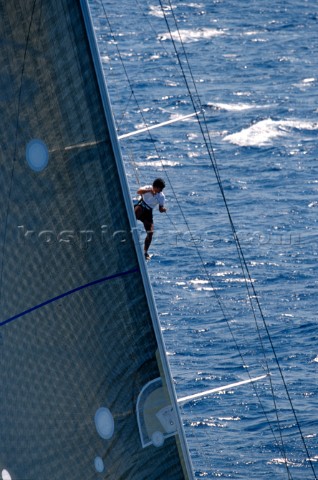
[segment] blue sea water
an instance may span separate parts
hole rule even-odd
[[[90,1],[104,70],[119,134],[191,113],[193,109],[185,78],[197,106],[199,96],[204,112],[228,206],[251,277],[245,282],[228,215],[196,118],[120,141],[132,197],[140,184],[151,183],[157,175],[165,178],[168,215],[155,215],[156,235],[151,249],[153,256],[148,266],[178,397],[235,382],[271,371],[271,383],[267,377],[253,386],[247,385],[189,403],[181,409],[196,478],[269,479],[311,479],[318,475],[318,347],[317,343],[318,239],[317,223],[318,209],[318,93],[318,3],[313,0],[254,0],[247,2],[228,0],[179,1],[164,4],[162,9],[157,1]],[[255,288],[265,321],[258,312],[251,281]],[[276,354],[287,389],[287,395],[275,358]],[[295,420],[288,397],[297,415]],[[285,453],[279,446],[283,440]],[[256,313],[251,308],[250,297]]]

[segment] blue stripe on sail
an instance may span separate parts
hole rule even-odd
[[[122,272],[111,275],[88,283],[84,285],[78,287],[66,292],[35,306],[28,309],[5,320],[0,323],[0,327],[5,325],[18,319],[19,318],[24,316],[30,313],[47,305],[63,298],[79,291],[98,284],[120,277],[131,274],[131,273],[135,273],[139,271],[138,267]]]

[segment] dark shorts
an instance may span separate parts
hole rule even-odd
[[[153,212],[151,208],[149,207],[147,208],[144,203],[145,202],[140,202],[134,207],[136,219],[142,222],[147,230],[149,230],[151,225],[153,225]]]

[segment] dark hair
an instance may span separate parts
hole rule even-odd
[[[158,178],[156,179],[155,179],[153,183],[153,187],[155,187],[163,189],[165,188],[165,182],[162,178]]]

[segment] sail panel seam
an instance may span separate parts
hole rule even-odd
[[[15,315],[1,322],[0,323],[0,327],[12,322],[32,312],[48,305],[68,296],[88,288],[111,280],[131,274],[139,272],[139,268],[135,266],[135,268],[98,279],[65,292],[57,296],[47,300],[26,310]]]

